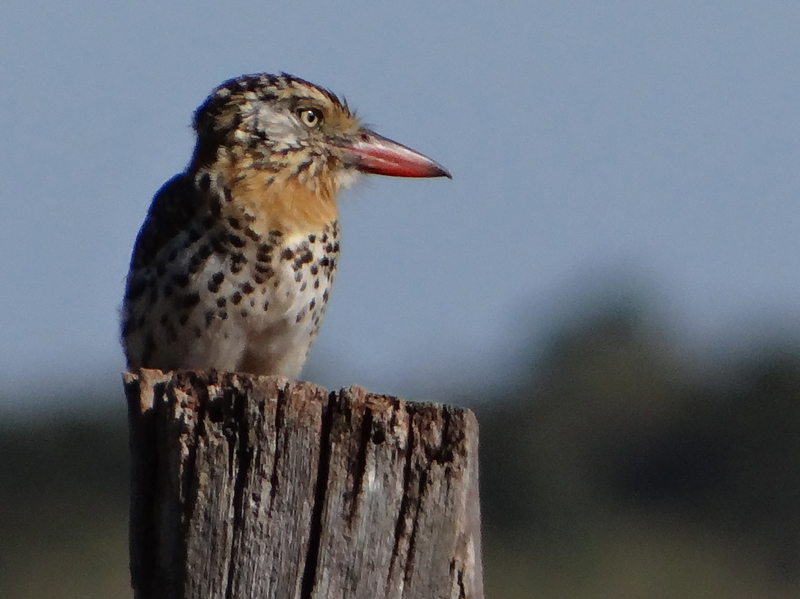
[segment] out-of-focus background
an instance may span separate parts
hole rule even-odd
[[[342,197],[343,254],[324,327],[303,377],[332,388],[357,383],[377,392],[469,405],[481,420],[485,584],[490,598],[800,597],[800,108],[800,6],[797,2],[683,1],[404,2],[400,3],[136,2],[6,0],[0,10],[0,419],[0,598],[127,597],[127,442],[117,318],[131,248],[154,191],[186,165],[192,149],[191,113],[217,83],[245,72],[287,71],[341,93],[377,131],[436,158],[453,172],[453,181],[371,179]]]

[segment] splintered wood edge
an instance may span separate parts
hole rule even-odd
[[[301,381],[292,381],[282,376],[270,376],[252,375],[245,373],[225,373],[218,371],[184,370],[165,371],[143,368],[136,371],[124,371],[122,377],[128,400],[132,400],[131,389],[136,388],[138,397],[139,411],[144,412],[153,408],[160,387],[171,382],[177,387],[194,386],[191,380],[208,381],[210,387],[215,387],[222,383],[236,382],[245,380],[261,387],[266,381],[274,381],[279,392],[285,391],[288,385],[296,388],[312,388],[328,393],[325,389],[313,383]],[[461,413],[465,419],[466,429],[471,433],[476,433],[478,429],[477,419],[473,411],[468,408],[435,402],[418,401],[410,402],[400,397],[373,393],[360,386],[347,386],[333,393],[338,396],[347,396],[371,406],[377,401],[390,400],[396,402],[395,409],[407,411],[411,414],[420,412],[426,409],[448,410],[454,413]],[[217,377],[217,382],[212,381]]]
[[[157,388],[162,384],[166,384],[173,379],[173,373],[154,369],[141,369],[136,372],[123,372],[123,382],[126,388],[126,393],[128,393],[127,389],[136,386],[138,391],[139,411],[144,412],[153,408]],[[133,398],[128,395],[129,402]]]

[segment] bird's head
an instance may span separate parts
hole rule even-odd
[[[192,166],[196,170],[221,162],[235,170],[256,170],[264,173],[268,181],[297,181],[313,190],[322,185],[333,193],[350,183],[360,172],[401,177],[451,177],[446,169],[434,161],[402,145],[381,136],[362,125],[346,104],[329,91],[289,75],[256,74],[238,77],[221,84],[196,111],[194,125],[198,139]]]

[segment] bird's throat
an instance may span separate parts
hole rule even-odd
[[[296,178],[280,172],[274,173],[252,169],[248,171],[239,171],[239,177],[229,178],[230,200],[226,201],[222,212],[244,218],[255,231],[263,233],[273,230],[278,230],[288,236],[303,232],[323,230],[326,225],[337,219],[337,211],[335,199],[336,191],[335,182],[332,177],[318,176],[313,188]]]

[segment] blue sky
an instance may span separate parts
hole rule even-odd
[[[154,191],[187,164],[192,148],[191,113],[214,86],[226,79],[247,72],[289,72],[341,93],[377,131],[434,157],[453,173],[453,181],[370,179],[342,196],[343,253],[331,303],[308,370],[327,386],[361,383],[376,391],[429,396],[452,380],[475,385],[506,373],[517,352],[587,295],[621,284],[643,289],[665,319],[702,346],[745,326],[797,329],[800,300],[800,169],[800,4],[793,2],[692,2],[592,1],[391,3],[152,2],[122,3],[6,0],[0,12],[0,182],[0,404],[24,384],[44,390],[55,381],[115,380],[124,364],[117,336],[117,315],[132,245]]]

